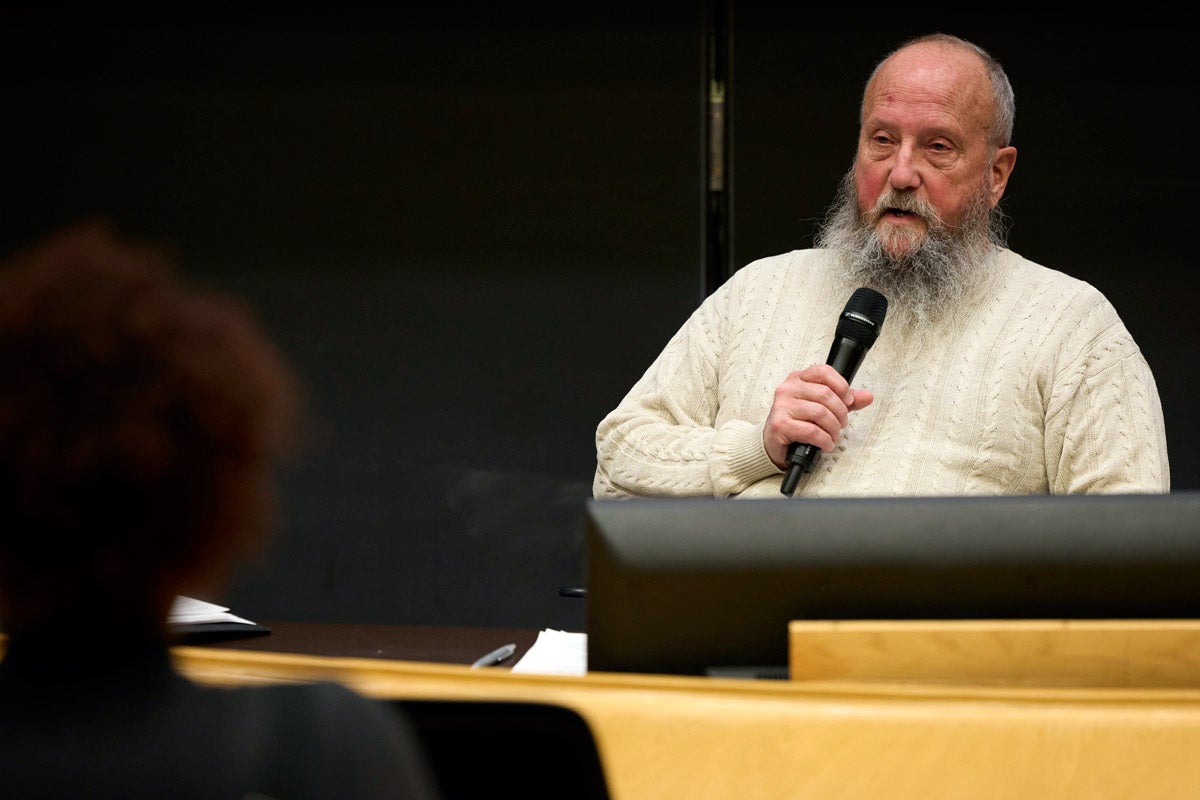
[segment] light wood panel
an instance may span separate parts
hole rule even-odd
[[[793,621],[789,626],[789,674],[795,680],[841,680],[995,685],[1002,686],[1200,687],[1200,620],[975,620],[855,621]]]
[[[197,681],[217,685],[335,678],[379,699],[491,699],[557,703],[577,710],[593,728],[615,800],[790,798],[888,798],[892,800],[955,798],[1124,798],[1197,798],[1200,779],[1200,690],[1180,687],[1120,688],[1011,687],[839,681],[767,681],[597,673],[581,676],[537,676],[500,669],[473,670],[466,667],[369,659],[346,659],[180,647],[174,653],[181,670]]]

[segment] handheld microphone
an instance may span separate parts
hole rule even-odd
[[[826,362],[848,381],[852,380],[862,360],[879,335],[887,310],[887,299],[875,289],[863,287],[854,291],[837,322],[834,340]],[[790,466],[781,486],[781,492],[789,498],[793,495],[801,476],[811,470],[819,457],[821,450],[816,445],[793,443],[789,446],[787,462]]]

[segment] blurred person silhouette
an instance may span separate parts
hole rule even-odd
[[[275,518],[275,472],[296,450],[303,404],[296,376],[240,299],[185,281],[169,248],[122,236],[106,221],[86,220],[12,255],[0,269],[0,628],[7,636],[0,668],[0,793],[10,797],[165,798],[436,798],[432,771],[411,724],[400,712],[335,682],[230,688],[203,687],[173,669],[168,612],[178,594],[221,585],[239,559],[264,547]]]

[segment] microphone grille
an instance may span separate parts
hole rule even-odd
[[[879,292],[868,287],[862,287],[855,290],[846,305],[837,325],[836,336],[853,339],[869,347],[873,344],[883,324],[888,304],[886,297]]]

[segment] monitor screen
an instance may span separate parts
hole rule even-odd
[[[585,516],[587,669],[644,673],[786,675],[788,624],[791,620],[986,619],[1127,619],[1200,618],[1200,491],[1160,495],[1109,495],[736,500],[703,498],[588,500]]]

